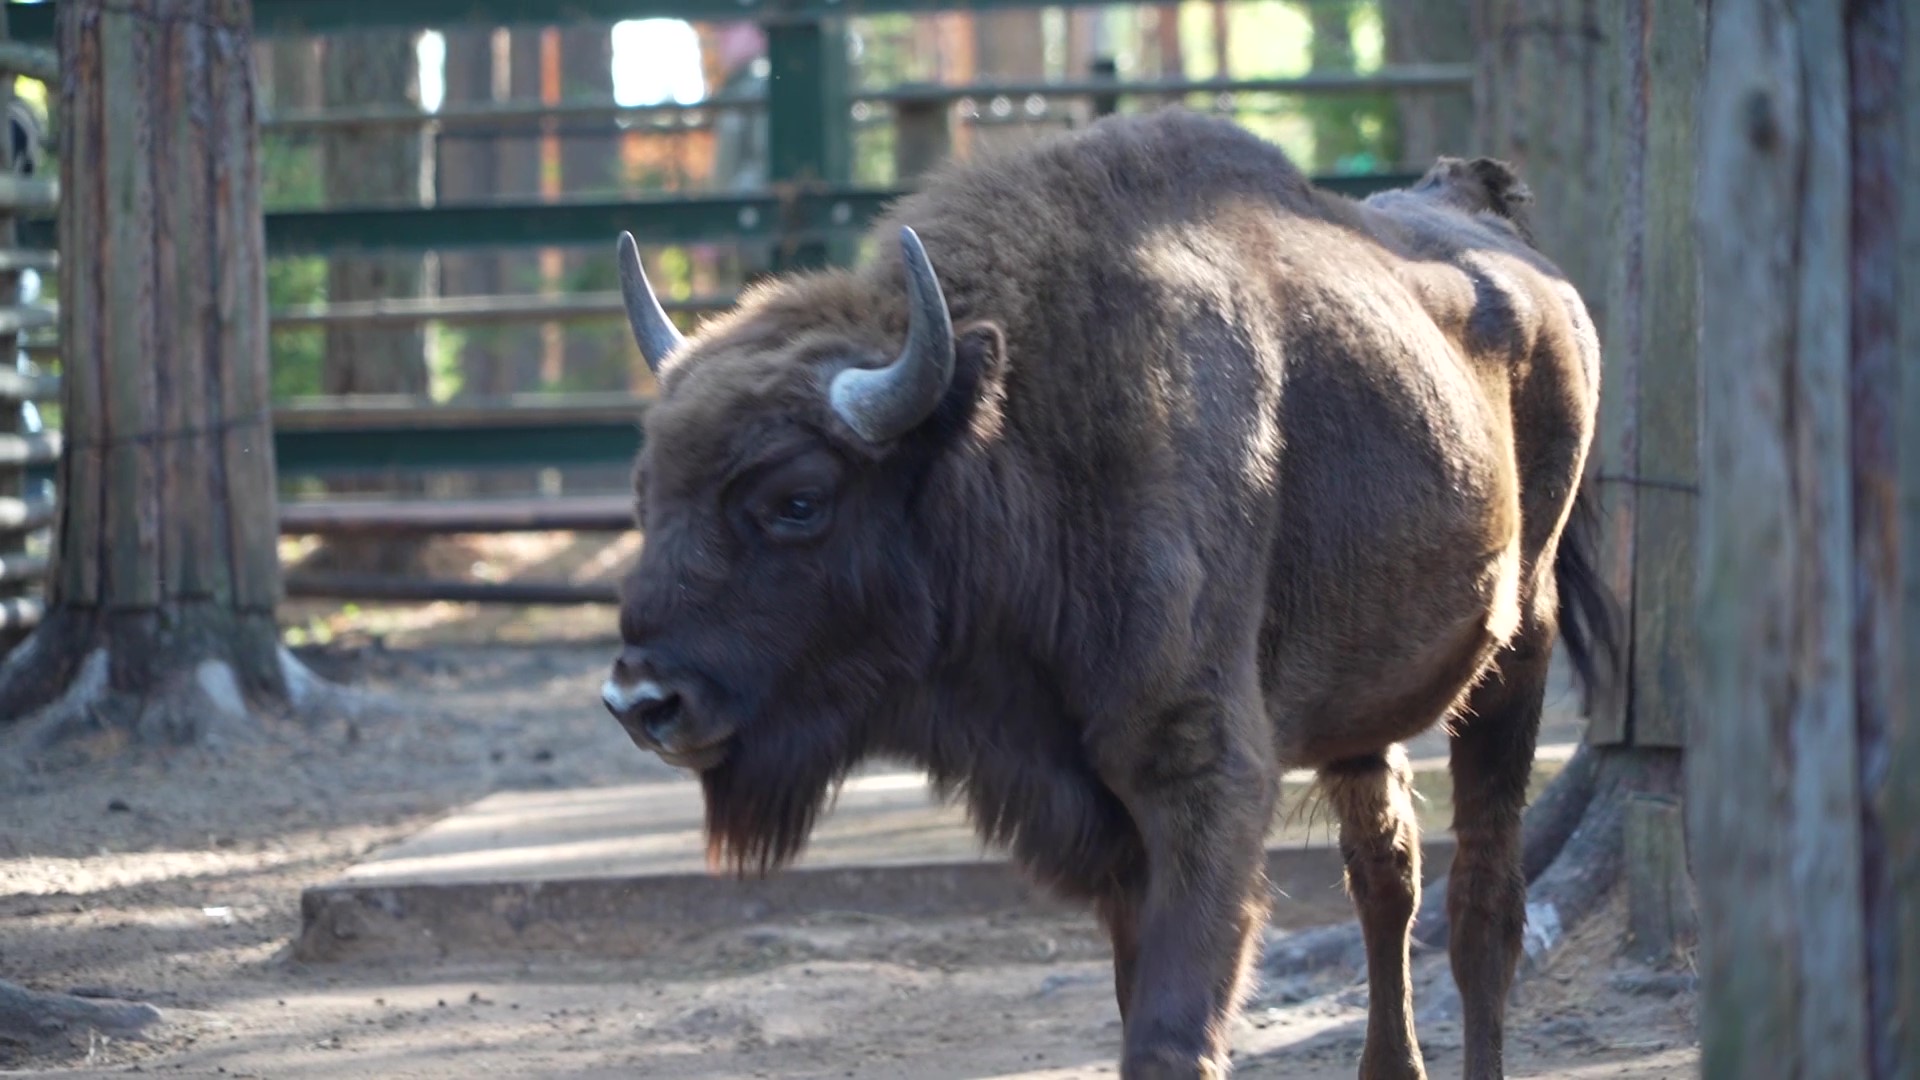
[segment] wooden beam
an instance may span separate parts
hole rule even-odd
[[[634,507],[631,495],[421,502],[333,501],[283,503],[280,516],[280,530],[283,535],[404,534],[438,534],[561,531],[624,531],[634,528]]]
[[[497,583],[406,578],[376,575],[306,572],[292,572],[285,577],[285,592],[289,598],[372,601],[501,603],[518,605],[539,604],[613,604],[618,602],[617,588],[610,584],[576,584],[561,582],[515,582]]]

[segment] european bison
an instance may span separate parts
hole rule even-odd
[[[1569,648],[1583,664],[1603,601],[1581,539],[1565,539],[1594,424],[1600,363],[1595,330],[1575,289],[1526,242],[1523,184],[1500,162],[1442,159],[1416,186],[1355,201],[1315,189],[1283,153],[1232,124],[1175,110],[1103,122],[989,161],[950,167],[897,205],[877,233],[896,240],[865,264],[764,283],[685,341],[665,318],[624,235],[623,287],[634,334],[660,381],[634,475],[645,548],[622,593],[620,652],[605,701],[638,745],[700,775],[711,856],[738,871],[769,872],[797,855],[832,788],[862,759],[882,754],[924,766],[941,791],[961,796],[979,830],[1054,891],[1092,903],[1112,938],[1126,1077],[1219,1077],[1228,1071],[1228,1034],[1269,899],[1262,852],[1284,768],[1314,767],[1340,823],[1340,845],[1367,946],[1371,998],[1362,1076],[1422,1076],[1410,1010],[1409,931],[1421,886],[1405,739],[1450,724],[1458,851],[1449,886],[1452,967],[1463,994],[1468,1076],[1501,1075],[1503,1008],[1524,924],[1519,830],[1550,654],[1569,598]]]

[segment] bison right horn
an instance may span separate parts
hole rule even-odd
[[[954,334],[941,286],[920,239],[910,227],[901,227],[900,238],[909,296],[908,340],[895,360],[881,369],[849,368],[837,374],[830,385],[829,398],[836,415],[869,442],[885,442],[915,428],[937,408],[952,378],[955,361]]]
[[[631,233],[622,231],[619,241],[619,274],[625,309],[635,339],[650,370],[657,374],[662,363],[680,347],[685,339],[664,312],[646,276],[635,239]]]

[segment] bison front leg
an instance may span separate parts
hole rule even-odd
[[[1117,955],[1116,973],[1126,995],[1123,1077],[1127,1080],[1218,1078],[1228,1075],[1229,1029],[1243,997],[1252,944],[1268,912],[1263,843],[1278,791],[1278,771],[1264,747],[1244,733],[1259,731],[1258,711],[1212,708],[1160,720],[1121,761],[1110,762],[1111,781],[1132,814],[1147,852],[1147,879],[1141,892],[1131,958]]]

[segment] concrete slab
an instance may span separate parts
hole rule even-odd
[[[582,952],[601,957],[637,957],[686,936],[826,912],[913,918],[1068,910],[1035,888],[997,853],[983,850],[958,808],[937,803],[918,772],[875,772],[851,778],[796,865],[767,879],[738,880],[710,873],[705,863],[699,787],[691,780],[581,790],[496,793],[369,858],[332,883],[306,890],[296,955],[305,960],[432,958],[534,951]],[[1339,861],[1327,816],[1294,812],[1275,828],[1269,846],[1269,873],[1278,891],[1275,918],[1280,925],[1310,925],[1348,917]],[[1429,878],[1444,871],[1453,849],[1445,830],[1452,804],[1443,761],[1417,761]],[[1545,782],[1571,747],[1544,747],[1536,787]],[[1310,775],[1289,775],[1285,800],[1299,811]]]
[[[920,773],[873,770],[851,779],[796,865],[766,879],[737,880],[707,871],[700,792],[693,780],[581,790],[495,793],[352,868],[338,880],[305,891],[296,956],[313,962],[375,956],[387,960],[553,951],[607,958],[643,957],[669,942],[777,919],[805,919],[826,913],[911,918],[1068,910],[1034,887],[996,852],[983,851],[958,808],[936,804]],[[1307,794],[1312,775],[1298,771],[1287,776],[1283,817],[1269,837],[1268,868],[1276,889],[1275,925],[1304,926],[1350,918],[1331,821]],[[1416,772],[1428,878],[1443,873],[1451,858],[1451,784],[1445,767],[1446,737],[1436,729],[1408,744]],[[1533,788],[1537,792],[1570,755],[1582,730],[1564,665],[1556,665]]]

